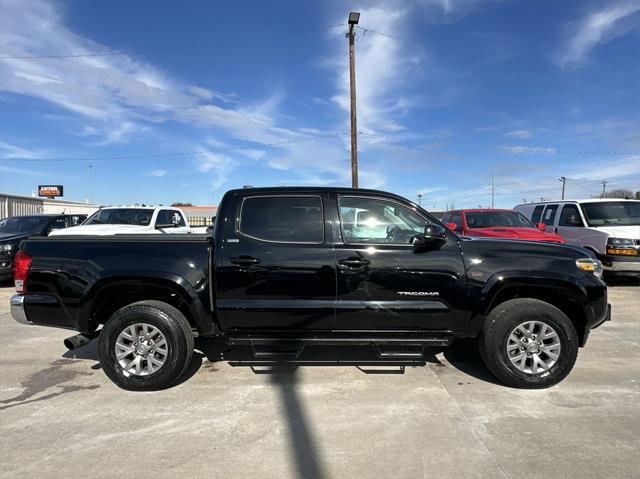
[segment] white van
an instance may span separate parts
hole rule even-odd
[[[536,224],[544,222],[547,231],[555,232],[565,238],[568,243],[580,246],[593,251],[602,262],[605,271],[609,274],[619,274],[640,276],[640,201],[619,199],[588,199],[589,200],[554,201],[516,205],[515,209]]]

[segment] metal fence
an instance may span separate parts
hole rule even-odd
[[[188,222],[191,227],[207,227],[213,224],[212,222],[212,218],[203,216],[188,216],[187,218]]]

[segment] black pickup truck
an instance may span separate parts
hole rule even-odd
[[[513,387],[540,388],[556,384],[569,373],[591,330],[610,318],[606,286],[601,278],[602,266],[588,251],[576,247],[519,241],[460,238],[423,209],[399,196],[374,190],[339,188],[251,188],[228,191],[221,202],[212,237],[196,235],[32,238],[23,242],[15,261],[14,277],[18,294],[11,298],[11,315],[21,323],[72,329],[81,333],[65,341],[69,348],[83,344],[98,335],[100,360],[104,371],[118,386],[132,390],[162,389],[176,382],[191,361],[195,336],[220,336],[231,344],[248,344],[262,357],[291,345],[299,352],[306,345],[372,345],[382,358],[395,359],[423,353],[425,347],[449,345],[455,338],[476,337],[484,363],[501,381]]]

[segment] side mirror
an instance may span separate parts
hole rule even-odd
[[[450,230],[454,231],[458,231],[459,229],[457,224],[455,223],[446,223],[446,225]]]
[[[414,239],[413,244],[415,250],[434,249],[438,249],[447,242],[446,229],[438,224],[425,225],[424,234],[418,234]]]
[[[546,224],[544,223],[538,223],[537,226],[538,229],[542,231],[545,231],[546,229]]]

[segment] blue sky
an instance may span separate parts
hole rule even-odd
[[[0,191],[29,195],[40,184],[64,184],[66,199],[104,203],[171,203],[217,204],[225,190],[244,185],[350,185],[347,55],[346,20],[349,10],[361,11],[357,42],[357,75],[361,186],[389,190],[413,199],[421,192],[426,208],[490,205],[491,171],[495,168],[496,206],[511,207],[524,199],[559,198],[561,187],[558,176],[567,176],[567,198],[596,196],[604,178],[610,181],[607,187],[640,190],[640,1],[502,0],[444,0],[355,2],[343,1],[90,1],[0,0]]]

